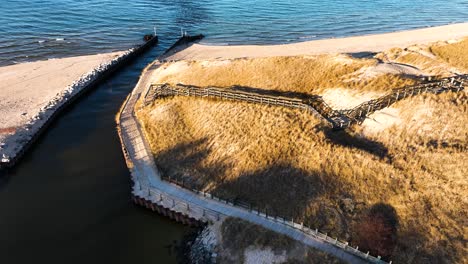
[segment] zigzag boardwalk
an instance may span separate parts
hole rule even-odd
[[[244,208],[231,202],[220,199],[208,193],[183,188],[162,179],[142,130],[134,114],[134,108],[140,96],[149,85],[150,76],[160,64],[156,62],[145,69],[139,82],[122,107],[118,121],[118,130],[122,145],[123,152],[134,183],[132,190],[134,201],[143,206],[178,219],[182,217],[189,218],[189,221],[213,222],[228,217],[237,217],[259,225],[276,232],[290,237],[305,244],[331,254],[349,263],[386,263],[378,257],[374,257],[355,248],[346,243],[330,237],[316,230],[311,229],[301,224],[283,218],[271,216],[256,210]],[[286,100],[278,104],[294,103],[294,100]],[[151,92],[147,91],[145,96],[149,96]]]
[[[390,93],[382,97],[365,102],[352,109],[342,110],[334,110],[319,96],[315,95],[295,94],[275,92],[245,87],[232,86],[227,88],[213,87],[201,87],[189,85],[183,85],[179,84],[174,86],[167,84],[155,84],[150,87],[144,99],[144,104],[148,105],[158,98],[170,96],[188,96],[217,98],[254,103],[273,105],[306,110],[316,116],[327,121],[328,124],[334,129],[344,129],[356,123],[361,123],[369,114],[387,107],[403,99],[425,93],[439,94],[445,92],[458,92],[463,90],[468,77],[468,75],[460,75],[418,85],[396,89]]]
[[[189,85],[184,85],[178,84],[174,86],[167,84],[153,84],[144,99],[144,104],[148,105],[156,99],[171,96],[191,96],[209,98],[216,98],[254,103],[280,106],[305,110],[319,118],[323,118],[332,124],[333,120],[328,117],[339,114],[330,107],[322,100],[320,96],[313,96],[302,94],[291,95],[287,93],[274,92],[246,87],[233,86],[228,88],[212,87],[201,87]]]
[[[431,82],[414,86],[395,89],[390,93],[379,98],[365,102],[352,109],[340,111],[345,118],[341,124],[346,127],[354,123],[362,123],[366,117],[374,112],[390,106],[398,101],[424,93],[428,93],[439,94],[445,92],[459,92],[463,90],[468,79],[468,75],[462,75],[458,76],[446,78],[437,81]],[[347,121],[349,123],[343,123]]]

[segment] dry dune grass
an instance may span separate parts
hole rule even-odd
[[[401,122],[397,125],[371,130],[365,126],[379,126],[379,123],[365,123],[346,132],[331,132],[322,127],[318,120],[304,112],[285,108],[228,101],[178,97],[159,100],[152,105],[138,110],[137,115],[143,124],[157,163],[164,173],[196,188],[206,190],[224,198],[241,200],[274,214],[290,217],[342,239],[354,241],[356,227],[369,211],[381,210],[383,214],[394,220],[396,242],[391,259],[398,263],[466,263],[467,186],[468,108],[466,93],[438,95],[425,95],[401,101],[393,106],[398,111]],[[211,68],[201,63],[190,62],[189,70],[180,73],[160,74],[160,81],[188,83],[198,85],[225,85],[239,84],[283,90],[291,90],[315,93],[320,90],[346,83],[340,74],[350,74],[370,65],[369,60],[358,61],[358,66],[322,62],[297,69],[300,58],[269,58],[254,60],[235,60],[227,67],[227,61]],[[410,81],[400,76],[381,75],[361,84],[357,82],[351,88],[363,91],[372,89],[371,83],[389,83],[391,88]],[[335,76],[336,83],[320,80],[316,76]],[[311,77],[293,73],[302,69]],[[289,73],[278,77],[284,70]],[[346,61],[356,59],[346,57]],[[303,87],[313,87],[303,91]]]
[[[405,49],[395,48],[379,54],[376,57],[386,61],[401,63],[410,65],[418,68],[427,74],[432,75],[436,75],[447,76],[451,75],[455,72],[460,73],[468,70],[468,37],[454,43],[448,44],[445,42],[437,43],[429,45],[416,45]]]
[[[326,88],[345,87],[357,91],[385,91],[392,87],[408,85],[414,83],[411,79],[396,75],[384,74],[366,81],[357,81],[355,77],[359,74],[361,69],[374,66],[379,62],[375,59],[357,59],[347,55],[320,55],[318,56],[276,57],[249,59],[237,59],[223,62],[215,61],[180,61],[160,70],[155,82],[162,83],[182,83],[196,85],[205,85],[222,86],[240,85],[274,90],[302,92],[315,94],[323,92]],[[186,70],[177,70],[177,68]]]
[[[464,70],[468,70],[468,37],[463,40],[449,45],[438,44],[440,45],[434,45],[430,47],[430,51],[442,59],[449,64],[453,66]]]
[[[318,263],[333,263],[337,264],[343,262],[329,254],[325,253],[313,248],[308,247],[284,235],[279,234],[254,224],[242,220],[237,218],[228,218],[222,222],[221,228],[221,242],[219,246],[217,259],[219,263],[246,263],[245,256],[246,250],[270,250],[274,257],[280,256],[287,252],[286,261],[281,263],[309,264]]]

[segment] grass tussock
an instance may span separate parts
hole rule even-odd
[[[415,67],[427,74],[432,75],[449,76],[454,74],[452,73],[461,73],[468,70],[468,37],[454,43],[441,42],[428,45],[415,45],[404,49],[396,48],[377,54],[376,58],[386,61],[400,63]]]
[[[293,57],[278,57],[247,59],[238,59],[220,62],[214,61],[190,62],[180,61],[162,68],[157,75],[156,83],[182,83],[203,86],[211,85],[224,87],[225,86],[238,85],[283,91],[291,91],[317,94],[328,88],[342,87],[358,91],[372,90],[377,91],[385,91],[392,88],[412,84],[413,80],[397,75],[384,74],[372,79],[364,81],[356,81],[353,77],[358,74],[361,69],[377,65],[377,59],[356,59],[346,55],[319,55],[321,56]]]
[[[440,44],[431,46],[430,51],[443,60],[449,64],[455,67],[459,68],[463,70],[468,71],[468,37],[458,42],[446,45],[442,45]]]
[[[228,218],[221,224],[221,235],[222,239],[220,246],[218,259],[220,263],[244,263],[244,251],[247,249],[257,249],[261,250],[268,249],[279,255],[286,254],[286,263],[306,264],[317,263],[343,263],[342,261],[328,254],[312,248],[305,246],[298,242],[284,235],[278,234],[262,227],[242,220],[237,218]]]
[[[191,187],[208,191],[227,199],[239,199],[272,214],[288,217],[355,244],[366,240],[364,227],[387,231],[393,243],[381,243],[379,249],[359,245],[362,250],[370,250],[372,254],[392,252],[385,259],[400,263],[466,263],[467,190],[468,106],[466,93],[448,93],[439,95],[424,95],[401,101],[394,105],[401,123],[382,129],[368,130],[366,126],[380,126],[376,123],[353,128],[349,131],[333,132],[322,128],[319,121],[306,112],[279,107],[227,101],[180,97],[159,100],[137,112],[138,118],[142,121],[156,161],[164,174],[182,180]],[[368,59],[360,60],[341,56],[358,65],[346,64],[326,55],[309,58],[271,58],[250,60],[246,59],[205,65],[201,62],[179,62],[167,65],[158,77],[158,82],[181,82],[189,84],[226,86],[236,84],[274,89],[314,93],[341,85],[362,91],[396,86],[412,81],[398,75],[380,75],[363,82],[348,83],[346,79],[361,68],[371,66],[374,62]],[[372,226],[372,215],[378,215],[381,226]],[[393,219],[391,229],[386,228],[388,219]],[[186,63],[184,72],[174,68],[180,66]],[[387,211],[393,211],[391,217],[387,216]]]

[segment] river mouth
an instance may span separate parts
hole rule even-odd
[[[66,109],[14,168],[3,172],[0,178],[0,251],[3,263],[114,263],[176,263],[175,245],[180,242],[190,229],[149,211],[138,207],[131,202],[131,183],[128,170],[124,160],[116,130],[115,115],[128,94],[134,88],[142,69],[166,48],[172,40],[167,40],[143,55],[86,94],[74,104]]]

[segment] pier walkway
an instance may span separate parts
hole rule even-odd
[[[264,227],[275,232],[286,235],[296,240],[320,250],[331,254],[349,263],[385,263],[384,261],[349,246],[347,242],[343,242],[299,224],[282,218],[269,216],[264,213],[255,210],[243,208],[215,197],[210,194],[186,189],[163,180],[155,163],[153,157],[142,130],[134,114],[134,108],[140,96],[145,94],[150,85],[150,77],[159,66],[160,62],[156,61],[144,70],[137,85],[125,102],[118,118],[118,129],[122,144],[123,151],[134,183],[132,193],[138,201],[153,209],[157,207],[174,213],[181,214],[196,220],[204,222],[215,222],[227,217],[237,217]]]

